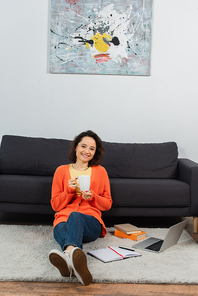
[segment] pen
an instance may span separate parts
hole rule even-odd
[[[124,247],[119,246],[119,248],[131,251],[133,251],[135,250]]]

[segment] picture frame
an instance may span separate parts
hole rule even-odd
[[[50,46],[49,69],[50,73],[77,74],[93,74],[126,75],[150,75],[152,16],[152,0],[125,0],[121,2],[117,0],[110,1],[106,0],[95,1],[93,0],[51,0],[50,42]]]

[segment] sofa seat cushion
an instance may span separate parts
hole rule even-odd
[[[29,137],[16,136],[4,135],[2,139],[0,151],[0,174],[17,174],[22,175],[53,176],[54,173],[57,167],[61,165],[70,163],[70,162],[67,156],[70,150],[71,141],[67,140],[55,139],[35,138]]]
[[[52,177],[44,176],[30,176],[10,175],[0,175],[0,203],[15,203],[36,204],[49,205],[50,203],[51,195]]]
[[[174,142],[143,144],[117,143],[113,143],[103,142],[105,150],[105,154],[103,159],[102,164],[106,169],[110,178],[143,178],[147,179],[162,178],[162,179],[169,178],[177,178],[178,152],[177,144]]]
[[[116,207],[172,207],[183,207],[190,206],[190,187],[188,184],[178,180],[170,179],[118,179],[112,178],[110,180],[112,196],[113,196],[113,206]]]

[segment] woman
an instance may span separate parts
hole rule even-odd
[[[95,240],[100,236],[104,237],[107,232],[103,221],[101,218],[101,211],[106,211],[111,208],[112,202],[109,179],[106,170],[100,165],[104,150],[101,139],[93,132],[89,130],[80,134],[73,140],[70,152],[68,156],[72,163],[68,165],[63,165],[57,168],[53,178],[51,204],[54,211],[56,212],[54,222],[54,238],[60,245],[63,252],[56,250],[52,250],[49,255],[50,260],[53,265],[58,268],[62,276],[70,276],[74,274],[82,284],[89,285],[92,280],[92,276],[87,266],[86,256],[82,249],[82,243],[90,242]],[[81,191],[79,187],[78,178],[81,175],[91,175],[90,191]]]

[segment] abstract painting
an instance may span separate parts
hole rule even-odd
[[[121,1],[115,0],[110,1],[106,0],[51,0],[50,44],[50,58],[49,65],[50,73],[65,73],[88,74],[150,75],[151,40],[152,18],[152,0],[125,0]]]

